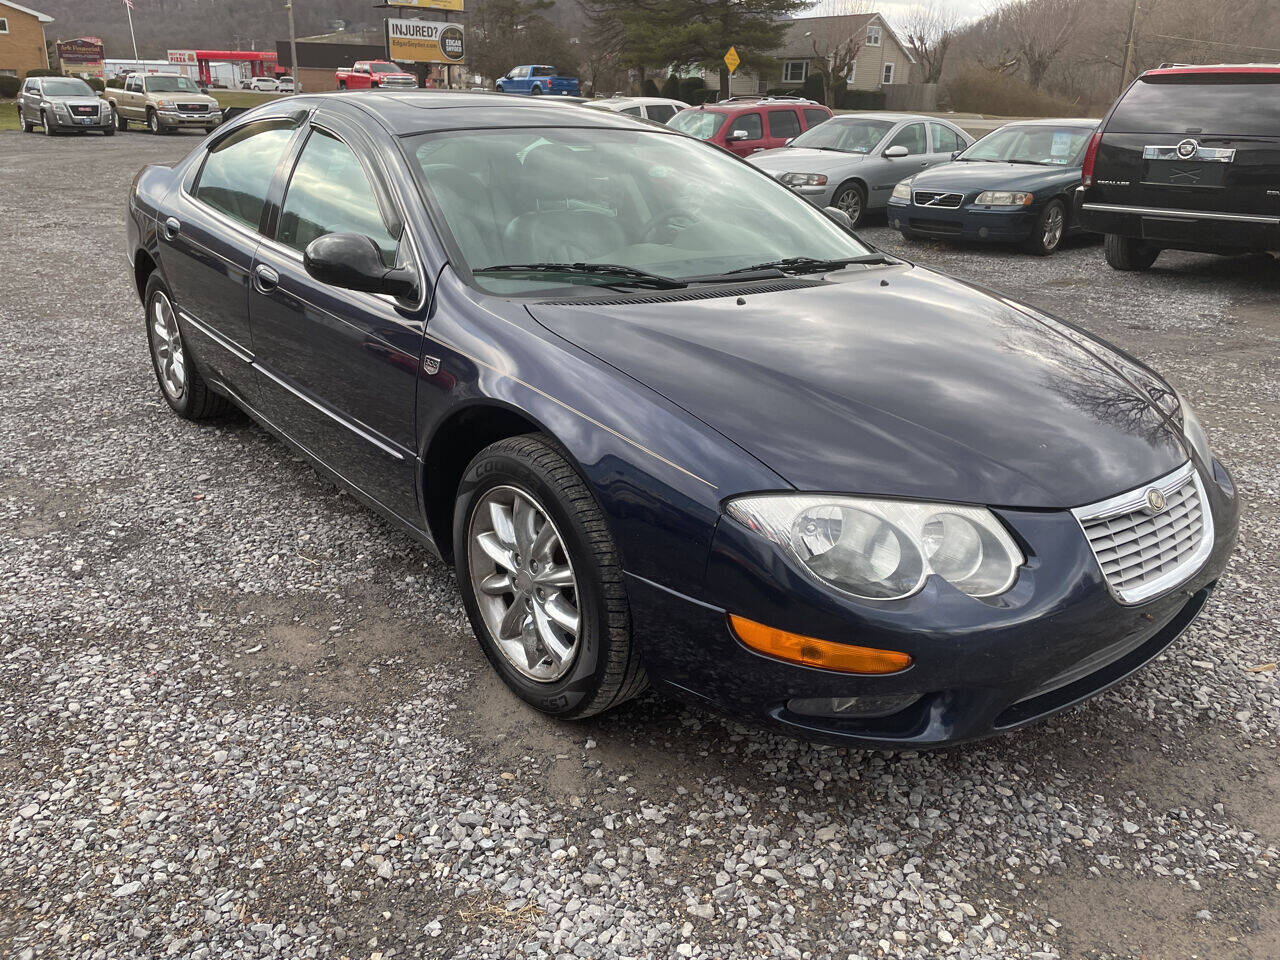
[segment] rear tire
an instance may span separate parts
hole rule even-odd
[[[27,120],[20,112],[19,116],[21,129],[23,133],[31,133],[34,129],[34,124]]]
[[[338,86],[338,90],[344,90],[348,89],[346,81],[339,81]]]
[[[540,96],[542,93],[541,89],[536,86],[530,89],[530,95],[535,96]]]
[[[1049,202],[1041,212],[1031,233],[1024,243],[1024,249],[1035,256],[1047,256],[1053,254],[1059,247],[1066,231],[1066,208],[1062,201],[1055,199]]]
[[[1161,252],[1161,248],[1153,246],[1135,238],[1111,234],[1106,234],[1104,247],[1106,261],[1114,269],[1121,271],[1143,271],[1151,267]]]
[[[224,414],[230,407],[228,400],[210,390],[200,374],[182,336],[177,319],[177,310],[159,273],[154,271],[148,279],[144,295],[145,313],[144,318],[153,368],[163,396],[175,413],[187,420],[204,420]],[[173,365],[176,356],[178,366]]]
[[[458,487],[453,523],[455,567],[465,606],[483,651],[509,688],[536,709],[558,718],[580,718],[597,714],[641,693],[648,681],[631,635],[629,606],[618,552],[603,513],[588,486],[550,438],[535,433],[500,440],[481,451],[468,466]],[[570,643],[559,633],[560,656],[553,658],[541,632],[554,604],[520,600],[532,591],[540,599],[539,577],[553,575],[558,612],[577,609],[576,630]],[[525,533],[516,530],[521,515],[500,505],[518,496],[531,511]],[[499,631],[512,615],[509,637],[500,644],[488,622],[495,621]],[[494,503],[507,520],[500,524],[494,520]],[[507,559],[499,564],[495,551]]]

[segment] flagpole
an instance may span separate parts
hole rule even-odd
[[[141,63],[138,54],[131,13],[132,11],[132,4],[131,0],[124,0],[127,12],[130,31],[135,57],[135,67],[141,70]]]

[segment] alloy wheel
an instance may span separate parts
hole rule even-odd
[[[850,187],[844,191],[836,201],[836,207],[846,213],[855,224],[859,221],[862,210],[862,200],[856,188]]]
[[[186,387],[186,362],[181,338],[172,305],[164,293],[157,293],[152,301],[149,329],[157,370],[162,387],[172,400],[180,399]]]
[[[562,538],[546,510],[527,492],[505,484],[486,491],[474,506],[469,527],[468,568],[476,601],[483,620],[501,653],[516,671],[533,680],[550,683],[568,673],[578,653],[581,625],[576,578]]]
[[[1060,242],[1064,231],[1065,223],[1065,214],[1061,207],[1055,204],[1049,210],[1044,223],[1043,246],[1048,250],[1054,250]]]

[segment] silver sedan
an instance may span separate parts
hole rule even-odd
[[[747,158],[749,162],[765,170],[819,207],[834,206],[844,211],[856,226],[870,210],[883,210],[895,185],[929,167],[950,161],[954,153],[968,147],[974,139],[948,121],[926,116],[877,112],[839,115],[802,133],[781,148],[761,151]]]

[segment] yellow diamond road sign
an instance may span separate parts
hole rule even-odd
[[[741,61],[735,49],[732,45],[724,57],[724,61],[731,73],[735,72]]]

